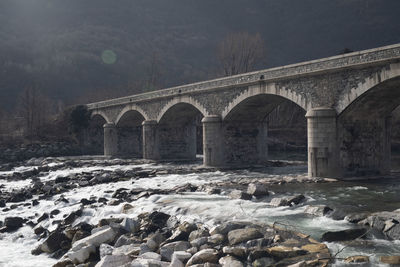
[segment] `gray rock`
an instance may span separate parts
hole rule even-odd
[[[233,199],[252,200],[252,196],[250,194],[243,192],[239,190],[236,190],[232,191],[229,195],[230,198]]]
[[[247,193],[256,197],[260,197],[267,196],[269,195],[268,191],[266,187],[267,186],[263,184],[259,184],[251,183],[248,185],[247,192]]]
[[[140,246],[137,244],[129,244],[131,245],[126,245],[118,247],[119,248],[114,248],[113,252],[112,253],[113,255],[117,255],[121,254],[131,256],[138,256],[140,252]]]
[[[317,205],[313,206],[309,205],[309,207],[308,205],[304,211],[304,213],[317,216],[323,216],[327,214],[332,211],[333,211],[332,209],[325,205]]]
[[[201,237],[205,237],[209,236],[209,231],[207,229],[203,228],[200,229],[196,230],[195,230],[191,232],[188,238],[188,240],[189,242],[193,240]]]
[[[229,223],[224,223],[220,225],[214,227],[210,229],[210,235],[219,234],[225,235],[229,232],[233,230],[244,228],[245,228],[247,224],[243,223],[235,222],[227,222]]]
[[[124,218],[122,222],[121,223],[121,227],[128,232],[136,233],[140,228],[140,223],[135,220],[131,218]]]
[[[194,247],[200,248],[199,247],[205,244],[207,244],[208,240],[208,237],[203,237],[196,239],[190,242],[190,244]]]
[[[215,234],[213,235],[208,237],[207,242],[212,245],[215,246],[222,244],[226,239],[226,236],[221,234]]]
[[[272,206],[276,207],[283,206],[289,206],[289,203],[287,199],[285,198],[273,198],[270,202],[269,204]]]
[[[169,267],[170,263],[157,260],[149,259],[134,259],[136,260],[132,261],[130,267]]]
[[[174,251],[185,251],[191,247],[190,243],[186,241],[178,241],[174,242],[168,243],[161,247],[170,248]]]
[[[109,227],[105,229],[97,232],[85,238],[81,239],[77,241],[73,244],[73,247],[77,247],[83,245],[81,244],[93,245],[98,248],[102,243],[108,243],[114,240],[117,234],[111,227]]]
[[[244,267],[244,265],[239,261],[233,257],[231,256],[226,256],[219,259],[219,263],[223,266],[221,267]]]
[[[140,251],[139,255],[141,255],[148,252],[152,252],[152,250],[146,245],[148,244],[141,244],[140,247]]]
[[[96,267],[118,267],[122,266],[131,262],[132,260],[129,256],[123,255],[107,255],[99,261],[95,266]]]
[[[173,258],[169,266],[170,267],[184,267],[185,265],[184,266],[183,262],[176,258]]]
[[[112,245],[105,244],[101,244],[99,248],[100,257],[101,259],[108,255],[111,255],[113,253],[114,247],[110,246]]]
[[[202,250],[193,255],[189,260],[186,265],[189,266],[196,264],[201,264],[209,262],[212,263],[217,263],[219,258],[218,253],[218,251],[214,249],[205,249],[203,250]]]
[[[138,256],[139,259],[149,259],[161,261],[161,255],[154,252],[148,252],[144,253]]]
[[[327,232],[322,235],[322,241],[330,242],[339,241],[344,241],[353,240],[360,237],[365,234],[366,234],[367,230],[364,228],[361,228],[357,229],[350,229],[339,231],[333,231]]]
[[[265,257],[264,258],[260,258],[255,260],[252,264],[253,267],[264,267],[273,266],[275,262],[273,258]]]
[[[299,195],[298,195],[288,198],[288,203],[291,205],[297,205],[306,200],[305,196],[301,194]]]
[[[400,225],[398,224],[396,224],[385,233],[388,237],[394,240],[400,240]]]
[[[357,223],[365,219],[369,216],[369,213],[354,213],[346,215],[344,219],[349,222],[353,223]]]
[[[114,245],[114,247],[118,248],[119,247],[126,245],[132,244],[133,242],[134,241],[125,235],[121,235],[117,240]]]
[[[247,249],[243,247],[231,247],[225,246],[227,247],[223,247],[223,253],[238,257],[239,258],[246,258],[247,253]]]
[[[161,260],[166,261],[171,261],[172,259],[172,255],[174,252],[173,248],[167,247],[161,247],[160,250]]]
[[[61,243],[64,241],[69,241],[65,234],[56,231],[52,233],[51,233],[41,245],[40,247],[43,252],[52,253],[60,249],[61,249]]]
[[[175,251],[172,256],[172,261],[175,258],[179,259],[182,263],[186,263],[192,256],[192,254],[184,251]]]
[[[241,229],[233,230],[228,233],[228,238],[230,246],[231,245],[235,245],[239,243],[245,242],[249,240],[255,239],[263,237],[263,234],[258,230],[254,228],[244,228],[246,229]]]
[[[271,238],[262,238],[250,240],[246,242],[245,246],[246,248],[257,247],[264,247],[268,246],[273,243],[273,237]]]
[[[80,246],[76,246],[74,247],[66,254],[64,255],[67,257],[75,264],[83,263],[84,262],[89,258],[90,254],[95,253],[96,251],[96,247],[93,245],[87,245],[81,244]]]

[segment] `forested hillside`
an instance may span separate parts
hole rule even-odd
[[[400,42],[400,1],[393,0],[246,0],[90,0],[0,0],[0,106],[7,111],[13,109],[17,98],[24,89],[31,87],[38,88],[51,99],[69,104],[139,92],[207,79],[223,75],[216,55],[217,44],[229,33],[240,32],[259,33],[265,44],[265,57],[255,68],[259,69],[338,54],[345,48],[356,50],[376,47]]]

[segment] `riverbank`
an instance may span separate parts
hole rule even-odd
[[[398,242],[392,240],[381,231],[381,238],[371,231],[368,225],[363,226],[348,222],[344,218],[355,209],[346,210],[316,198],[317,188],[331,188],[332,193],[346,186],[333,179],[309,179],[305,174],[306,167],[298,162],[273,162],[270,167],[247,170],[222,171],[199,168],[197,164],[176,165],[172,163],[156,164],[138,160],[113,160],[95,159],[48,158],[32,160],[15,169],[0,173],[2,213],[0,219],[4,225],[0,239],[3,248],[0,265],[19,266],[49,266],[63,260],[66,254],[78,251],[75,243],[90,237],[94,228],[115,236],[93,246],[82,241],[93,252],[84,262],[97,262],[104,259],[100,257],[101,248],[107,247],[120,258],[128,259],[116,245],[117,240],[125,235],[134,241],[135,253],[128,255],[133,262],[139,254],[146,254],[145,250],[140,250],[157,230],[163,234],[162,242],[149,251],[161,256],[161,266],[167,262],[160,249],[166,244],[181,241],[189,245],[184,264],[203,249],[212,254],[212,263],[223,265],[226,260],[239,262],[244,265],[254,263],[257,259],[268,258],[271,264],[277,264],[284,259],[274,256],[273,247],[289,252],[284,258],[294,258],[292,263],[317,261],[322,266],[350,241],[323,240],[323,235],[330,231],[335,236],[344,235],[338,231],[350,230],[344,234],[353,238],[363,235],[362,242],[383,243],[385,247],[393,247],[386,254],[379,250],[375,254],[363,253],[366,249],[353,249],[360,245],[355,241],[335,257],[344,259],[353,256],[363,256],[355,259],[379,264],[382,256],[394,256],[397,252]],[[228,232],[218,236],[210,229],[227,224],[241,225],[236,229],[256,229],[255,237],[239,243],[231,244]],[[189,239],[190,233],[183,234],[183,240],[168,239],[185,224],[190,224],[192,230],[207,229],[200,238],[204,244],[194,247]],[[175,218],[176,224],[152,229],[146,222],[154,212],[162,213],[164,217]],[[61,246],[49,251],[44,244],[51,236],[57,236],[66,242],[56,242]],[[128,219],[142,230],[125,232],[120,229]],[[247,248],[240,258],[228,249],[233,246]],[[312,252],[302,247],[316,243],[319,250]],[[15,221],[18,226],[10,230],[10,217],[21,217]],[[24,254],[24,259],[20,259],[13,251]],[[344,260],[330,263],[340,266]],[[354,184],[345,183],[356,192]],[[148,254],[155,257],[150,260],[159,260],[159,256]],[[365,228],[368,232],[358,232],[360,228]],[[250,241],[262,238],[270,241]],[[398,229],[394,221],[391,229]],[[285,237],[285,232],[292,233],[290,237]],[[258,250],[260,257],[252,255]],[[245,245],[249,240],[254,246]],[[301,233],[302,238],[294,237]],[[326,254],[327,246],[330,257]],[[72,229],[69,235],[67,229]]]

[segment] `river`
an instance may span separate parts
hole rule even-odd
[[[204,192],[194,192],[164,195],[154,195],[131,202],[133,208],[126,214],[121,214],[123,203],[116,206],[87,207],[78,221],[84,221],[95,224],[101,218],[113,216],[134,216],[146,211],[158,210],[177,216],[180,220],[199,221],[209,225],[229,220],[246,220],[280,224],[284,227],[290,227],[319,239],[324,232],[352,228],[356,226],[344,220],[334,220],[325,216],[317,217],[304,214],[305,205],[322,204],[345,213],[358,212],[392,211],[400,208],[400,180],[393,178],[382,178],[377,180],[323,183],[290,183],[271,185],[269,189],[271,193],[269,197],[253,201],[246,200],[230,199],[225,189],[218,195],[211,195]],[[299,162],[283,167],[272,167],[252,170],[218,171],[213,170],[206,172],[186,174],[160,174],[155,177],[96,185],[89,187],[79,187],[62,194],[69,202],[53,202],[61,197],[57,194],[49,200],[41,200],[38,206],[20,205],[14,209],[0,213],[0,221],[4,221],[5,217],[16,216],[33,219],[44,213],[56,209],[61,211],[48,221],[43,222],[43,226],[50,230],[56,227],[55,222],[78,208],[82,198],[99,197],[111,198],[112,193],[119,188],[157,188],[166,189],[187,183],[200,186],[220,182],[244,179],[268,179],[285,180],[306,178],[307,167]],[[57,261],[45,255],[34,256],[29,252],[38,245],[37,237],[28,225],[11,234],[0,234],[0,266],[50,266]],[[378,265],[378,256],[400,254],[400,241],[388,241],[378,235],[368,240],[347,243],[326,243],[333,254],[342,250],[336,257],[341,258],[354,255],[368,255],[373,265]],[[75,173],[126,170],[137,168],[150,169],[162,169],[166,165],[145,164],[119,165],[107,162],[106,166],[99,165],[88,167],[69,167],[48,172],[39,177],[43,181],[54,179],[59,176],[67,176]],[[291,196],[301,193],[307,197],[305,203],[292,207],[274,207],[267,205],[272,197]],[[0,179],[3,190],[7,191],[29,185],[31,181],[8,182]],[[11,174],[15,171],[27,170],[33,166],[21,166],[9,172],[0,172],[0,176]],[[339,260],[333,266],[349,266]],[[53,159],[46,163],[56,165],[59,160]],[[14,203],[7,203],[7,209]]]

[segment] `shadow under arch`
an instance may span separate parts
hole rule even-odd
[[[172,105],[168,105],[168,109],[162,112],[158,120],[158,140],[159,154],[161,159],[179,159],[192,160],[196,158],[196,154],[202,153],[202,135],[201,120],[205,115],[197,107],[192,104],[184,102],[178,102]]]
[[[145,119],[144,114],[134,109],[125,109],[125,112],[121,112],[120,116],[118,116],[116,126],[117,130],[118,150],[118,155],[133,157],[137,158],[141,158],[143,154],[143,142],[142,123]]]
[[[274,152],[278,150],[284,150],[284,152],[297,146],[302,148],[300,152],[305,160],[307,140],[306,128],[305,109],[289,99],[279,95],[264,93],[259,93],[243,98],[240,102],[238,101],[224,114],[223,121],[224,161],[227,165],[242,166],[248,166],[261,164],[265,164],[269,158],[269,146],[273,148]]]
[[[85,144],[87,153],[91,155],[103,155],[104,153],[104,130],[103,128],[104,124],[108,123],[106,118],[100,113],[92,113],[90,122],[85,135]]]
[[[338,127],[338,144],[340,151],[340,163],[345,176],[386,175],[390,173],[391,167],[391,114],[400,104],[400,76],[388,79],[373,85],[370,89],[366,90],[351,102],[339,113],[337,121]]]

